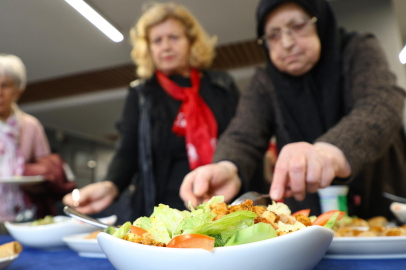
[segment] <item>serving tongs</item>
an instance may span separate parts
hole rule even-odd
[[[65,206],[64,209],[64,213],[69,216],[85,223],[98,227],[105,229],[109,227],[113,227],[98,221],[98,220],[86,215],[81,213],[74,209],[68,206]],[[113,228],[117,229],[119,228],[115,227]]]

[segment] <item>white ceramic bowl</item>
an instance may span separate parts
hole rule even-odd
[[[7,268],[19,255],[20,254],[17,254],[15,255],[3,258],[0,259],[0,270],[3,270]]]
[[[99,245],[97,239],[85,239],[85,237],[89,234],[87,233],[83,234],[80,234],[67,236],[63,237],[63,241],[72,249],[79,253],[77,254],[82,257],[101,258],[106,258],[105,254],[104,254]]]
[[[100,233],[97,237],[99,244],[109,260],[117,270],[128,270],[136,268],[146,270],[150,269],[181,270],[200,269],[221,270],[228,269],[239,270],[254,269],[259,270],[263,269],[294,270],[300,269],[302,270],[313,269],[315,265],[319,262],[327,250],[334,237],[333,231],[320,226],[311,226],[299,231],[275,238],[244,245],[216,248],[211,252],[201,249],[189,249],[167,248],[143,245],[130,242],[117,238],[105,233]]]
[[[394,202],[390,205],[390,209],[394,215],[395,215],[397,219],[403,223],[406,223],[406,204],[395,202]]]
[[[97,230],[97,227],[83,223],[68,217],[62,216],[58,216],[53,218],[56,223],[45,225],[35,226],[31,226],[31,223],[17,223],[5,222],[5,226],[12,236],[23,245],[36,248],[47,249],[53,249],[65,246],[65,242],[61,239],[65,236],[83,233],[89,233]],[[114,220],[113,225],[116,219],[116,216],[112,216],[104,219],[99,219],[102,223],[111,224],[103,221],[107,220],[111,221]]]
[[[392,236],[390,237],[338,237],[333,240],[327,252],[326,257],[336,259],[377,259],[400,258],[406,258],[406,236]]]

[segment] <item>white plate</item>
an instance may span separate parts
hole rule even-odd
[[[200,249],[167,248],[143,245],[130,242],[117,238],[105,233],[99,233],[97,237],[99,244],[109,260],[117,270],[129,270],[134,269],[135,265],[139,269],[147,270],[164,269],[168,270],[172,269],[181,270],[199,269],[222,270],[226,269],[241,270],[251,269],[262,270],[276,269],[293,270],[310,270],[319,262],[327,250],[334,236],[333,231],[320,226],[311,226],[299,231],[294,232],[283,236],[248,244],[235,246],[215,248],[213,252]]]
[[[31,223],[17,223],[5,222],[5,226],[12,236],[23,245],[36,248],[47,249],[57,249],[66,246],[62,238],[69,235],[73,235],[83,233],[89,233],[98,229],[97,227],[83,223],[65,216],[58,216],[53,219],[57,223],[37,226],[31,226]],[[111,225],[115,223],[117,217],[115,215],[110,217],[99,219],[102,222]]]
[[[11,257],[0,258],[0,270],[6,269],[19,255],[20,254],[15,254],[17,255],[9,256]]]
[[[86,233],[84,234],[80,234],[67,236],[63,237],[63,241],[72,249],[78,252],[79,256],[85,257],[98,258],[106,258],[105,254],[104,254],[99,245],[97,239],[85,239],[84,237],[88,236],[90,234]]]
[[[344,259],[375,259],[406,258],[406,236],[394,236],[392,237],[342,237],[334,238],[326,254],[325,258]]]
[[[31,184],[43,182],[45,181],[43,177],[43,176],[38,175],[40,176],[16,176],[4,177],[0,177],[0,183],[15,184]]]

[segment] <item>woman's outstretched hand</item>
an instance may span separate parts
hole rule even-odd
[[[306,192],[316,193],[319,188],[324,188],[330,185],[332,181],[335,177],[345,178],[351,176],[351,168],[342,151],[332,144],[322,142],[318,142],[313,145],[305,142],[298,142],[289,144],[282,148],[276,163],[272,184],[270,191],[270,195],[273,200],[279,200],[285,197],[289,197],[294,196],[295,199],[300,201],[304,199]]]
[[[107,181],[103,181],[105,182],[94,183],[86,186],[80,189],[80,196],[76,210],[84,214],[92,214],[97,213],[103,210],[109,206],[114,200],[118,195],[118,190],[114,183]],[[64,204],[72,207],[76,207],[73,197],[71,193],[64,196],[63,201]]]
[[[223,161],[218,163],[202,166],[189,173],[184,179],[180,189],[180,196],[188,208],[188,202],[190,201],[193,207],[196,207],[197,205],[209,200],[213,196],[224,195],[225,203],[230,201],[239,193],[241,186],[241,181],[238,175],[236,165],[228,161]]]

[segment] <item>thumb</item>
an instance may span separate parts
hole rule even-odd
[[[72,194],[70,193],[66,195],[63,198],[63,203],[64,205],[73,206],[73,201]]]

